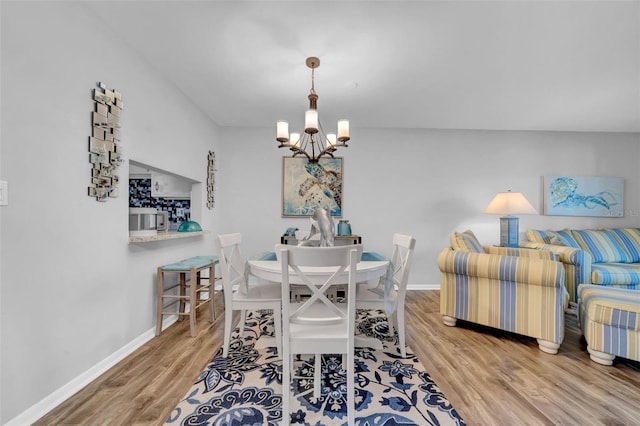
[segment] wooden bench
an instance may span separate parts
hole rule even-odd
[[[195,337],[197,332],[196,325],[196,312],[198,308],[207,303],[209,304],[210,322],[213,322],[216,316],[215,307],[215,281],[221,278],[215,276],[215,267],[218,262],[217,256],[197,256],[166,265],[159,266],[157,270],[157,310],[156,337],[162,332],[162,323],[164,315],[178,315],[178,321],[182,320],[184,316],[189,316],[191,337]],[[179,282],[165,287],[165,273],[179,273]],[[201,277],[201,271],[209,270],[207,277]],[[177,310],[166,310],[175,304],[179,304]],[[189,303],[188,312],[185,306]],[[177,288],[179,291],[170,291]],[[206,292],[206,297],[202,294]]]

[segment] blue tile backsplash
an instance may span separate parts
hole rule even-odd
[[[190,200],[181,200],[158,197],[151,196],[151,178],[129,178],[129,207],[142,207],[155,208],[161,211],[165,211],[169,212],[169,230],[176,230],[183,221],[190,220]]]

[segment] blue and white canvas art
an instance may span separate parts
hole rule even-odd
[[[613,177],[584,177],[562,176],[545,176],[544,181],[544,215],[620,217],[624,215],[623,197],[624,191],[624,179]]]
[[[282,213],[282,217],[310,217],[318,207],[328,207],[331,216],[342,217],[343,158],[339,157],[331,158],[322,158],[317,162],[310,162],[307,158],[293,157],[283,157]]]

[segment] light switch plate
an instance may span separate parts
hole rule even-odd
[[[0,181],[0,205],[8,205],[8,182],[6,181]]]

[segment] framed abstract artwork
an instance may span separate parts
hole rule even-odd
[[[343,157],[327,158],[321,157],[318,162],[309,162],[307,158],[291,157],[283,157],[282,190],[282,217],[310,217],[318,207],[327,207],[333,217],[342,217],[343,162]]]
[[[624,179],[613,177],[585,177],[563,176],[544,176],[544,215],[580,216],[623,217],[624,213],[623,195],[624,191]]]

